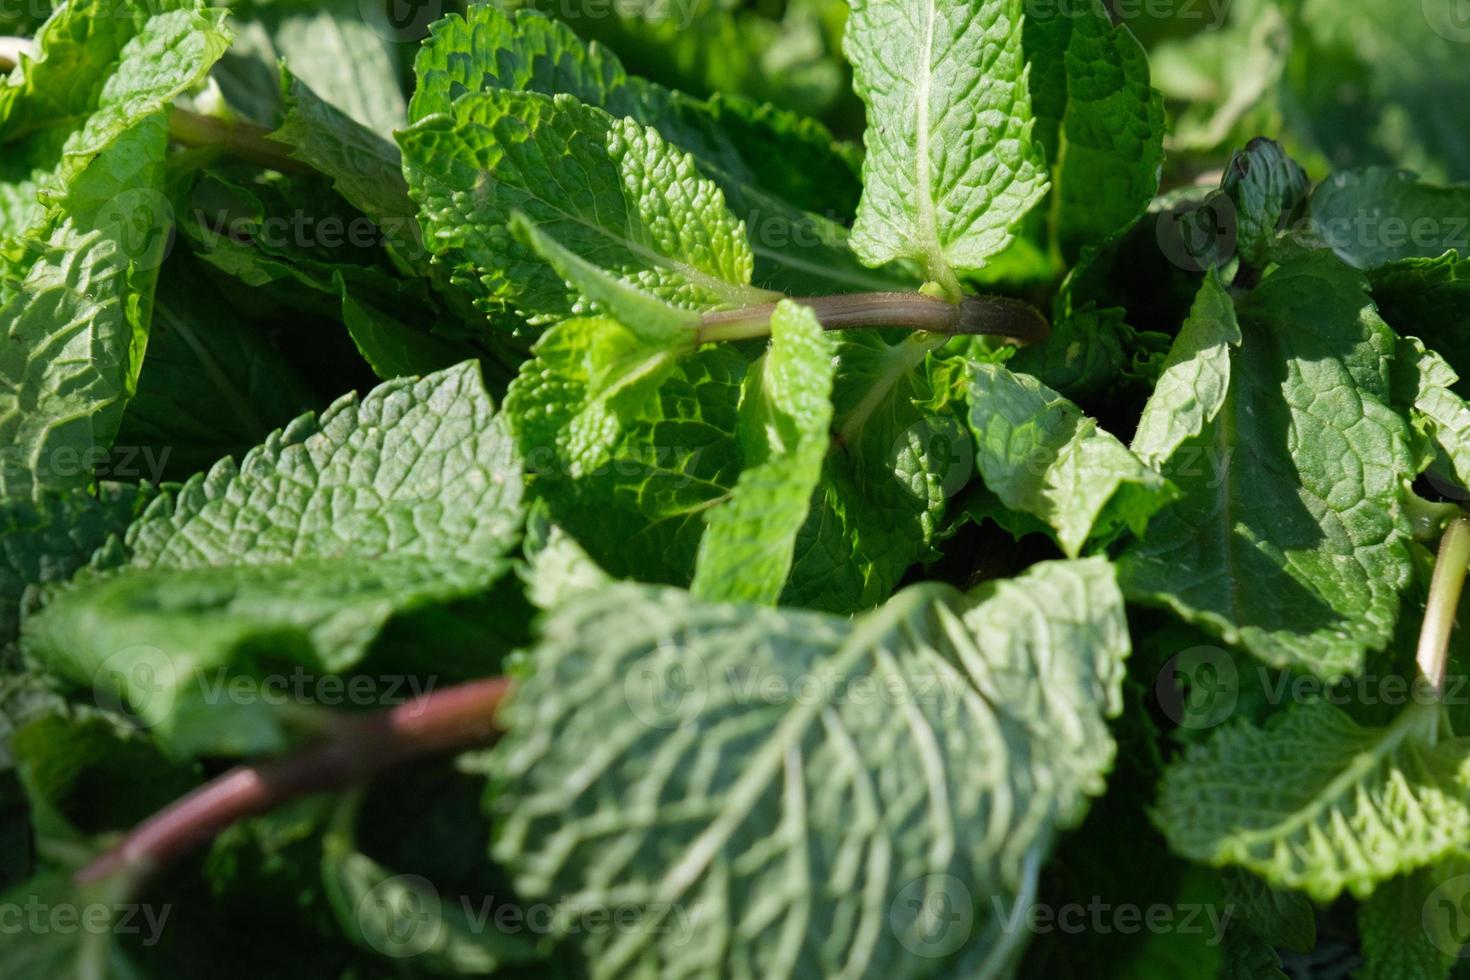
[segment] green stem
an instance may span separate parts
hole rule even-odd
[[[1416,660],[1420,670],[1431,686],[1437,699],[1443,693],[1447,668],[1448,646],[1470,561],[1470,517],[1462,515],[1451,522],[1442,537],[1434,569],[1418,645]]]
[[[168,126],[170,137],[175,142],[192,147],[220,147],[241,158],[264,167],[286,173],[312,174],[317,172],[311,166],[290,157],[288,145],[270,139],[270,130],[247,122],[223,119],[190,111],[173,105],[168,112]]]
[[[1046,320],[1033,306],[1015,299],[993,296],[968,296],[958,305],[914,292],[877,292],[794,298],[793,301],[810,307],[826,330],[865,328],[900,328],[949,335],[991,335],[1004,337],[1019,345],[1043,340],[1050,331]],[[698,332],[698,343],[740,340],[768,336],[775,304],[763,304],[734,310],[704,314]]]

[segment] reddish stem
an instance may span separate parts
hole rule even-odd
[[[274,809],[296,798],[350,786],[384,770],[418,758],[478,747],[492,743],[499,732],[494,715],[513,685],[507,678],[491,678],[466,683],[412,699],[385,711],[359,716],[343,716],[325,741],[278,760],[236,767],[195,789],[138,825],[115,847],[79,871],[75,879],[82,884],[124,872],[142,878],[213,837],[236,821]]]

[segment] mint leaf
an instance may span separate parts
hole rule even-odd
[[[795,540],[805,521],[830,443],[831,395],[835,365],[832,342],[810,309],[784,300],[771,318],[771,349],[748,373],[742,395],[738,434],[745,465],[727,501],[710,511],[707,530],[702,538],[691,592],[702,600],[774,604],[781,594],[793,562]]]
[[[100,486],[96,495],[81,490],[44,494],[35,501],[13,497],[0,502],[0,651],[10,646],[17,638],[22,602],[32,587],[63,581],[71,577],[114,534],[121,534],[151,497],[150,492],[134,486],[107,483]]]
[[[23,649],[58,675],[116,695],[177,754],[225,754],[279,750],[287,737],[268,699],[220,700],[209,684],[264,669],[264,653],[317,671],[342,672],[356,665],[391,616],[480,592],[502,574],[519,525],[521,480],[513,448],[471,362],[430,377],[387,382],[362,399],[348,395],[319,416],[302,416],[238,463],[226,460],[155,502],[126,535],[126,554],[70,589],[56,591],[45,609],[28,623]]]
[[[238,318],[216,290],[210,287],[197,264],[175,257],[165,267],[156,297],[147,358],[119,428],[118,443],[159,470],[145,474],[152,480],[181,480],[207,469],[224,456],[239,456],[316,403],[311,390],[259,328]]]
[[[1465,943],[1461,926],[1465,899],[1470,893],[1470,855],[1459,849],[1443,860],[1385,882],[1358,908],[1358,926],[1364,953],[1364,965],[1357,975],[1365,980],[1397,980],[1404,977],[1425,978],[1446,978],[1451,975]]]
[[[1140,534],[1151,516],[1170,499],[1167,482],[1074,405],[1030,376],[1014,374],[998,364],[976,363],[972,368],[969,424],[976,441],[976,464],[986,485],[1008,507],[1038,517],[1053,529],[1065,553],[1075,557],[1091,539],[1110,536],[1126,526]]]
[[[926,976],[958,946],[934,918],[952,911],[974,923],[979,951],[1002,963],[1014,954],[1026,933],[1002,934],[995,900],[1007,907],[1034,882],[1032,876],[1062,828],[1076,825],[1111,764],[1115,750],[1104,719],[1121,709],[1122,662],[1129,649],[1121,602],[1106,561],[1039,564],[1018,580],[994,582],[967,596],[941,586],[916,586],[860,619],[696,602],[678,591],[620,584],[572,598],[550,616],[529,677],[506,712],[509,734],[491,756],[502,787],[488,802],[500,823],[494,854],[512,869],[517,891],[534,901],[576,896],[554,919],[555,932],[577,938],[598,976],[616,975],[636,962],[656,970],[688,968],[705,977],[741,971],[781,975],[806,962],[812,972]],[[579,910],[614,905],[638,916],[638,927],[619,933],[582,929]],[[897,702],[841,694],[867,684],[894,691]],[[622,854],[615,877],[597,874],[598,854]],[[758,908],[766,928],[749,932],[736,926]],[[789,938],[771,945],[769,927]]]
[[[958,294],[958,276],[977,270],[1012,241],[1012,229],[1048,189],[1043,153],[1033,138],[1034,119],[1022,51],[1021,0],[971,0],[946,5],[935,0],[857,1],[853,6],[843,45],[854,70],[854,88],[867,104],[869,124],[865,134],[864,193],[853,230],[853,248],[866,263],[875,266],[898,259],[911,259],[952,294]]]
[[[0,354],[0,441],[6,449],[0,464],[0,497],[27,497],[45,490],[81,489],[89,484],[93,467],[115,437],[126,401],[136,389],[148,328],[152,293],[171,218],[161,193],[166,131],[156,115],[134,126],[97,157],[67,191],[60,214],[40,236],[25,272],[0,309],[8,340]]]
[[[703,102],[629,75],[606,47],[586,45],[565,24],[525,11],[508,13],[489,5],[471,5],[461,17],[454,14],[435,24],[414,65],[419,84],[409,107],[413,120],[448,110],[463,93],[496,89],[568,95],[658,130],[667,142],[690,154],[703,174],[719,185],[732,212],[747,223],[755,265],[754,282],[766,288],[809,293],[907,286],[908,275],[865,269],[847,247],[843,219],[847,214],[853,162],[819,123],[726,95]],[[836,208],[830,196],[841,195]]]
[[[1307,201],[1311,183],[1301,167],[1278,143],[1258,137],[1233,155],[1221,180],[1221,193],[1233,203],[1237,252],[1244,261],[1261,266],[1272,259],[1277,235],[1295,225]]]
[[[1227,399],[1231,380],[1230,350],[1242,342],[1233,302],[1215,271],[1205,278],[1188,317],[1172,345],[1156,388],[1145,406],[1130,448],[1132,452],[1156,469],[1161,468],[1188,439],[1198,436],[1215,418]]]
[[[1408,412],[1414,429],[1428,444],[1422,469],[1432,463],[1437,453],[1442,453],[1460,486],[1470,486],[1470,406],[1452,390],[1458,382],[1458,376],[1440,356],[1425,349],[1423,343],[1414,337],[1399,339],[1394,365],[1395,400],[1402,402],[1401,409]]]
[[[1463,776],[1470,741],[1456,738],[1433,743],[1436,709],[1413,704],[1389,728],[1361,728],[1339,709],[1322,702],[1290,706],[1263,729],[1242,722],[1221,730],[1165,772],[1156,818],[1174,850],[1194,860],[1221,865],[1240,865],[1280,887],[1302,891],[1325,903],[1346,889],[1363,898],[1377,883],[1450,854],[1470,829],[1470,812]]]
[[[530,492],[549,506],[551,519],[568,531],[610,574],[672,584],[688,584],[707,510],[728,494],[740,472],[740,449],[736,438],[739,395],[747,370],[746,357],[726,346],[711,345],[675,359],[667,347],[650,344],[616,320],[596,317],[566,320],[543,333],[506,396],[505,409],[531,476]],[[596,465],[574,468],[573,461],[579,447],[590,449]],[[618,384],[629,396],[610,406],[605,394]],[[571,445],[574,422],[578,432],[599,438]],[[641,359],[649,371],[631,367]],[[653,378],[647,385],[630,375]]]
[[[1362,170],[1341,172],[1322,182],[1312,194],[1309,206],[1313,230],[1324,245],[1334,251],[1345,262],[1359,269],[1376,270],[1393,261],[1409,259],[1435,259],[1454,250],[1463,258],[1470,258],[1470,187],[1438,187],[1418,180],[1412,173],[1385,168],[1367,168]]]
[[[1408,524],[1399,501],[1400,485],[1413,475],[1406,427],[1388,406],[1387,361],[1393,340],[1368,298],[1366,280],[1321,251],[1280,268],[1236,308],[1243,341],[1231,357],[1229,394],[1214,421],[1178,449],[1167,472],[1184,496],[1153,519],[1147,536],[1122,554],[1119,579],[1132,600],[1160,604],[1275,666],[1292,666],[1333,678],[1360,670],[1364,653],[1387,644],[1398,616],[1398,592],[1409,583]]]
[[[0,84],[0,147],[0,210],[12,234],[38,225],[46,214],[46,204],[57,200],[91,161],[142,120],[157,113],[203,76],[229,45],[230,33],[223,27],[224,11],[204,9],[196,0],[164,0],[144,5],[119,5],[106,0],[83,0],[65,5],[37,34],[38,55]]]
[[[492,90],[460,97],[450,115],[428,116],[400,135],[411,192],[420,205],[429,250],[454,269],[454,282],[476,291],[478,305],[492,313],[505,308],[537,320],[577,313],[577,305],[558,275],[509,235],[506,226],[518,210],[575,254],[674,304],[694,309],[758,302],[767,295],[748,286],[752,269],[743,226],[727,212],[719,190],[698,175],[691,160],[668,145],[656,132],[566,97]]]
[[[1401,335],[1422,337],[1432,349],[1443,355],[1457,373],[1464,377],[1470,374],[1470,261],[1448,253],[1436,259],[1404,259],[1391,262],[1369,274],[1374,296],[1386,321]],[[1470,395],[1470,383],[1460,381],[1457,390],[1462,397]]]
[[[1141,46],[1125,27],[1115,27],[1100,0],[1063,0],[1057,5],[1026,10],[1023,39],[1030,76],[1031,107],[1037,122],[1035,133],[1050,167],[1053,200],[1049,212],[1050,235],[1068,258],[1075,258],[1083,246],[1092,245],[1130,226],[1144,211],[1158,189],[1163,156],[1164,115],[1162,97],[1150,87],[1148,61]]]

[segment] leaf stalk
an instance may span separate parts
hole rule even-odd
[[[1470,516],[1462,514],[1449,523],[1441,540],[1432,578],[1417,650],[1416,661],[1420,670],[1429,683],[1437,700],[1443,695],[1447,671],[1448,645],[1470,563]]]
[[[1035,343],[1049,335],[1049,325],[1040,312],[1025,302],[1000,296],[967,296],[958,304],[914,292],[873,292],[811,297],[796,297],[791,300],[811,308],[825,329],[898,328],[948,335],[987,335],[1003,337],[1017,344]],[[704,314],[697,330],[699,343],[742,340],[768,336],[776,304],[772,303]]]

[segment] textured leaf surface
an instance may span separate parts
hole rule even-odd
[[[747,376],[741,403],[738,436],[745,465],[727,501],[711,510],[701,544],[691,591],[702,600],[773,604],[780,597],[792,565],[796,537],[805,522],[830,444],[831,395],[835,365],[832,342],[810,309],[784,300],[771,319],[771,349]]]
[[[1204,281],[1187,318],[1171,348],[1155,390],[1146,403],[1130,448],[1149,465],[1160,469],[1186,440],[1199,435],[1223,407],[1230,388],[1230,351],[1242,342],[1233,302],[1216,273],[1211,273]]]
[[[1147,537],[1124,553],[1119,577],[1131,599],[1160,603],[1272,664],[1337,676],[1360,669],[1365,651],[1388,643],[1398,614],[1398,592],[1409,581],[1408,526],[1399,501],[1399,488],[1414,472],[1405,424],[1389,409],[1386,361],[1394,341],[1366,296],[1366,281],[1329,255],[1319,252],[1272,274],[1237,310],[1244,341],[1231,358],[1231,391],[1216,420],[1178,449],[1170,476],[1185,496],[1153,519]]]
[[[1053,198],[1050,205],[1051,232],[1064,255],[1075,257],[1083,245],[1092,245],[1129,226],[1145,209],[1157,191],[1163,156],[1164,113],[1162,97],[1151,88],[1148,63],[1142,47],[1125,27],[1115,27],[1100,0],[1062,0],[1058,3],[1028,7],[1024,27],[1024,48],[1029,67],[1032,108],[1037,121],[1035,133],[1050,168]]]
[[[1388,729],[1361,728],[1339,709],[1323,702],[1291,706],[1261,730],[1243,722],[1221,730],[1165,772],[1156,817],[1175,851],[1198,862],[1240,865],[1280,887],[1301,890],[1321,902],[1330,901],[1345,889],[1364,897],[1380,882],[1450,854],[1470,830],[1470,806],[1464,786],[1470,740],[1455,739],[1431,745],[1435,709],[1413,704]]]
[[[747,368],[746,358],[726,345],[708,346],[677,360],[651,394],[638,385],[631,404],[613,404],[614,412],[598,412],[594,403],[607,384],[626,379],[628,361],[621,354],[663,357],[614,320],[594,317],[563,321],[542,335],[509,391],[504,405],[530,473],[532,494],[548,503],[553,520],[567,530],[608,573],[681,586],[689,582],[706,511],[730,491],[740,472],[740,452],[736,435],[739,395]],[[596,417],[617,424],[604,428],[584,422],[580,431],[603,437],[593,445],[604,461],[585,473],[573,466],[574,448],[567,445],[574,423],[591,406]],[[608,373],[603,367],[621,365],[621,373]]]
[[[1358,909],[1358,924],[1365,962],[1356,975],[1361,980],[1441,980],[1450,976],[1465,944],[1464,922],[1470,898],[1470,855],[1461,848],[1440,861],[1381,884]]]
[[[1105,561],[1039,564],[1018,580],[995,582],[966,597],[941,586],[910,589],[859,620],[698,602],[679,592],[620,584],[571,600],[551,616],[531,676],[508,711],[509,736],[495,751],[495,771],[506,783],[490,803],[501,822],[494,853],[514,871],[517,890],[534,900],[576,895],[554,926],[582,941],[596,976],[675,971],[692,976],[933,976],[954,946],[934,946],[939,916],[955,913],[998,930],[992,898],[1009,904],[1061,828],[1077,823],[1115,753],[1104,719],[1121,708],[1122,661],[1128,650],[1121,601]],[[618,935],[579,928],[578,908],[613,906],[637,910],[639,927]],[[893,692],[890,697],[851,696],[860,687]]]
[[[996,364],[976,363],[972,369],[969,424],[976,441],[976,464],[987,487],[1008,507],[1038,517],[1053,529],[1063,550],[1074,557],[1092,537],[1105,536],[1127,525],[1139,533],[1150,517],[1170,499],[1166,481],[1073,404],[1028,375],[1015,374]]]
[[[1251,141],[1244,150],[1233,155],[1221,180],[1221,191],[1233,204],[1237,252],[1243,260],[1259,266],[1270,260],[1273,244],[1278,233],[1290,227],[1299,216],[1307,200],[1311,183],[1302,168],[1275,141],[1259,138]]]
[[[113,455],[119,466],[127,454],[129,475],[140,473],[153,481],[186,479],[227,456],[239,456],[318,402],[302,378],[256,326],[237,317],[220,294],[204,281],[198,265],[176,258],[165,270],[159,285],[149,337],[148,355],[139,377],[137,391],[125,410]]]
[[[477,291],[477,303],[492,313],[501,306],[530,317],[559,317],[578,312],[576,301],[556,272],[510,235],[507,225],[518,210],[573,253],[660,298],[693,309],[758,302],[765,294],[748,286],[752,265],[743,225],[728,214],[720,190],[699,175],[690,159],[649,129],[565,97],[491,90],[460,97],[449,115],[429,116],[399,136],[412,195],[419,201],[428,247],[455,272],[455,282]]]
[[[320,416],[305,415],[247,455],[239,465],[228,459],[159,500],[127,531],[126,552],[74,588],[56,592],[44,611],[29,622],[23,648],[54,671],[78,683],[118,686],[118,695],[177,752],[242,752],[280,749],[283,735],[265,700],[220,701],[203,680],[207,672],[247,674],[262,667],[255,658],[267,654],[322,671],[343,671],[357,662],[392,614],[480,592],[500,575],[518,530],[521,482],[517,458],[472,363],[426,378],[387,382],[361,400],[348,395]]]
[[[85,488],[101,453],[112,445],[126,401],[135,389],[146,342],[153,288],[165,243],[168,216],[160,211],[166,134],[160,117],[153,117],[128,132],[95,160],[67,192],[63,213],[45,235],[14,294],[0,308],[7,341],[0,354],[0,495],[28,497],[41,490]]]
[[[0,236],[15,235],[38,224],[46,210],[38,194],[54,200],[90,161],[141,120],[164,109],[172,99],[202,77],[230,44],[222,10],[205,10],[194,0],[167,0],[146,4],[119,4],[106,0],[81,0],[49,20],[37,38],[38,56],[0,86],[0,214],[5,220]]]
[[[1398,340],[1398,348],[1394,363],[1394,397],[1408,410],[1414,428],[1430,443],[1429,459],[1433,459],[1434,449],[1443,454],[1460,486],[1470,487],[1470,406],[1452,390],[1460,379],[1439,354],[1426,350],[1421,341],[1411,337]]]
[[[1470,258],[1470,186],[1440,187],[1418,180],[1412,173],[1385,168],[1339,172],[1321,183],[1312,194],[1309,207],[1312,224],[1317,236],[1344,261],[1357,268],[1374,271],[1395,260],[1436,258],[1455,250],[1464,258]]]
[[[1032,108],[1022,51],[1021,0],[964,0],[950,4],[931,0],[857,0],[845,34],[845,49],[854,69],[854,86],[868,107],[863,197],[853,232],[853,248],[871,266],[903,258],[918,262],[929,278],[957,291],[956,274],[978,269],[1012,241],[1012,228],[1048,189],[1044,157],[1033,137]]]
[[[718,183],[732,211],[749,226],[757,283],[763,287],[809,294],[858,289],[894,288],[909,281],[905,276],[865,269],[847,247],[847,233],[842,221],[856,197],[850,158],[836,149],[830,133],[816,123],[777,109],[752,105],[734,96],[701,102],[630,75],[607,48],[582,42],[565,24],[528,12],[506,13],[490,5],[472,5],[461,18],[455,14],[435,24],[415,63],[418,85],[409,109],[414,120],[448,110],[462,93],[493,89],[567,95],[657,129],[666,141],[690,154],[704,175]]]

